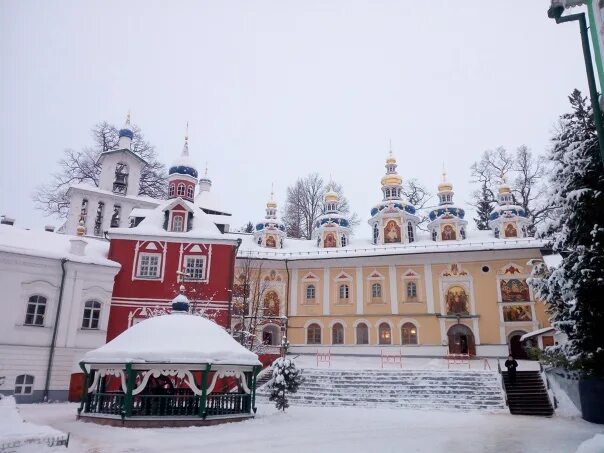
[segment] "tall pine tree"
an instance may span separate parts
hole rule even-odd
[[[493,209],[491,199],[491,194],[485,181],[482,185],[481,197],[476,200],[477,215],[474,219],[477,226],[478,230],[486,230],[490,229],[488,223],[489,217]]]
[[[588,375],[604,376],[604,175],[591,108],[578,90],[574,90],[569,99],[573,111],[561,117],[560,126],[554,137],[550,158],[553,164],[553,170],[550,180],[550,204],[557,214],[539,230],[541,235],[549,240],[554,251],[564,256],[561,265],[552,271],[537,273],[537,277],[531,280],[536,295],[547,303],[553,325],[568,336],[568,343],[554,347],[554,352],[562,353],[570,368],[577,369]]]

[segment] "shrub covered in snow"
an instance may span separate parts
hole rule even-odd
[[[550,181],[550,201],[554,214],[538,233],[549,240],[554,251],[564,256],[561,265],[554,269],[548,269],[543,265],[535,266],[531,283],[537,297],[547,303],[553,326],[568,335],[568,342],[548,348],[547,354],[560,365],[591,375],[604,375],[604,305],[601,298],[604,293],[604,173],[591,109],[579,91],[575,90],[569,98],[573,112],[562,115],[559,127],[554,135],[550,159],[553,165]]]
[[[289,406],[287,397],[287,393],[296,393],[300,385],[304,381],[299,370],[292,359],[282,357],[275,360],[271,366],[272,376],[266,385],[271,390],[270,401],[274,401],[277,409],[285,411]]]

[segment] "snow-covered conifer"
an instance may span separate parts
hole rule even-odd
[[[568,343],[553,347],[553,352],[562,352],[571,367],[591,375],[604,375],[604,247],[604,173],[591,109],[579,91],[575,89],[569,98],[573,112],[562,115],[559,127],[553,139],[553,147],[550,153],[553,169],[550,181],[550,203],[556,214],[540,228],[538,234],[550,240],[553,250],[563,256],[562,264],[550,272],[535,268],[535,278],[530,280],[537,297],[547,302],[553,326],[568,335]]]
[[[280,357],[274,361],[271,367],[272,373],[272,377],[267,383],[267,387],[271,390],[270,401],[274,401],[277,409],[285,411],[289,406],[287,395],[289,393],[296,393],[303,380],[300,371],[296,366],[293,360],[285,357]]]

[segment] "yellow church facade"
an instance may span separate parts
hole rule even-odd
[[[491,231],[468,231],[463,209],[453,203],[453,187],[444,176],[438,192],[440,204],[429,213],[428,234],[417,231],[420,215],[399,193],[402,181],[396,172],[396,160],[390,155],[386,162],[386,175],[382,180],[383,200],[371,210],[372,240],[351,240],[348,222],[338,211],[337,194],[331,191],[326,192],[324,214],[318,219],[313,239],[303,240],[286,238],[283,225],[277,220],[275,201],[268,202],[266,219],[257,224],[254,234],[243,236],[235,273],[235,286],[244,284],[241,268],[255,268],[263,285],[251,285],[263,291],[261,303],[269,314],[256,328],[266,344],[278,345],[285,334],[293,353],[314,353],[328,350],[334,354],[373,355],[395,352],[410,356],[441,356],[447,353],[460,353],[489,357],[507,355],[509,351],[522,355],[519,339],[524,334],[550,325],[543,303],[536,300],[527,282],[534,262],[542,259],[542,242],[528,236],[526,226],[528,222],[521,207],[513,205],[509,188],[504,183],[499,190],[500,201],[491,214]],[[232,329],[237,330],[239,317],[234,316]],[[540,346],[550,338],[539,338]]]

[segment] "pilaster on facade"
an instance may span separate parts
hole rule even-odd
[[[396,267],[393,265],[389,265],[389,285],[390,293],[391,313],[396,315],[398,312],[398,292],[397,288]]]
[[[293,316],[297,316],[298,286],[298,269],[293,269],[291,276],[290,288],[287,289],[290,291],[290,306],[291,304],[290,315]]]
[[[356,314],[362,315],[364,313],[363,292],[363,271],[362,267],[358,266],[355,268],[356,274]]]
[[[432,268],[431,264],[424,264],[424,278],[425,290],[427,306],[427,313],[434,313],[435,311],[434,299],[433,282]]]
[[[326,267],[323,274],[323,315],[329,315],[330,313],[330,268]]]
[[[472,320],[472,328],[476,346],[481,344],[480,337],[479,322],[478,318],[474,317]]]

